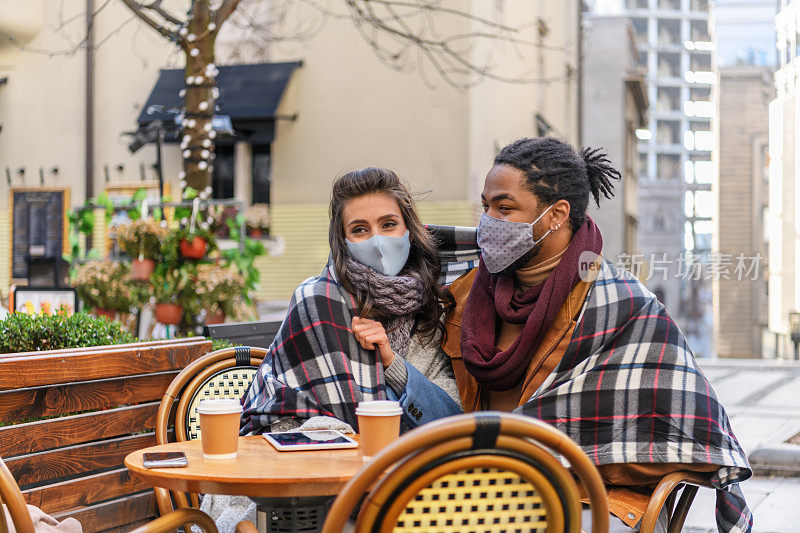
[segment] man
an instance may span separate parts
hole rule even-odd
[[[600,196],[612,196],[612,180],[621,178],[601,152],[585,149],[579,154],[570,146],[554,138],[536,138],[517,141],[501,150],[486,178],[482,198],[484,212],[476,234],[481,253],[480,265],[450,284],[457,306],[446,318],[447,334],[443,347],[451,358],[465,412],[488,409],[521,412],[548,422],[568,434],[598,466],[608,489],[612,531],[636,531],[655,485],[668,473],[683,470],[704,473],[718,489],[717,520],[719,531],[751,531],[752,518],[737,483],[750,477],[749,465],[733,433],[725,413],[695,361],[683,335],[654,295],[632,276],[601,257],[602,235],[586,212],[590,196],[599,204]],[[466,247],[464,238],[453,238],[453,248]],[[665,514],[659,518],[659,528],[665,528]]]

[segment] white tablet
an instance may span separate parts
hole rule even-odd
[[[273,433],[263,433],[264,438],[279,451],[292,451],[313,450],[347,448],[355,448],[359,445],[356,441],[336,430],[313,430],[311,431],[304,431]]]

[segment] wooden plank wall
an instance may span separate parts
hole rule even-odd
[[[203,337],[92,348],[0,355],[0,424],[8,424],[0,428],[0,455],[20,486],[27,501],[59,519],[73,517],[79,520],[87,533],[106,530],[125,531],[155,517],[157,512],[152,488],[130,474],[123,464],[124,457],[132,451],[155,444],[154,427],[158,406],[166,388],[179,371],[211,349],[211,342]]]

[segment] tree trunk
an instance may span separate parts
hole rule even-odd
[[[210,186],[213,167],[215,133],[212,126],[216,97],[216,67],[214,63],[214,43],[217,33],[212,22],[209,0],[195,0],[192,5],[185,38],[186,70],[184,99],[185,105],[183,121],[181,125],[181,147],[183,154],[183,178],[187,185],[201,191]]]

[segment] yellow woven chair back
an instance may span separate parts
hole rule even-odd
[[[393,531],[397,533],[417,533],[421,531],[435,531],[443,533],[459,533],[465,531],[482,531],[495,533],[509,533],[513,531],[543,533],[547,531],[547,512],[541,495],[535,486],[515,472],[493,468],[467,468],[442,476],[415,494],[399,515]]]
[[[257,371],[257,367],[249,366],[235,366],[228,369],[219,371],[208,378],[199,386],[190,399],[188,405],[185,416],[186,436],[188,440],[199,439],[201,434],[197,409],[200,401],[208,399],[242,399]]]
[[[344,488],[334,503],[324,526],[323,533],[340,533],[353,510],[363,498],[356,524],[356,533],[415,533],[426,532],[449,533],[463,532],[486,533],[505,532],[580,533],[582,508],[574,473],[588,494],[592,509],[592,532],[608,533],[608,509],[604,485],[598,471],[576,444],[560,431],[531,417],[491,412],[455,416],[434,422],[411,431],[371,459]],[[571,471],[561,463],[564,459]]]

